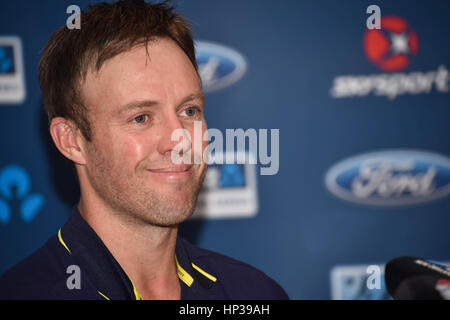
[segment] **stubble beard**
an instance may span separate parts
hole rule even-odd
[[[106,159],[109,159],[96,150],[94,158],[94,162],[91,166],[92,170],[88,170],[88,178],[93,188],[97,194],[112,211],[119,215],[121,219],[130,222],[141,224],[149,224],[160,227],[172,227],[188,219],[194,211],[197,199],[199,193],[207,170],[207,166],[193,165],[191,179],[186,181],[174,182],[170,182],[171,187],[174,191],[173,196],[161,193],[157,190],[158,186],[153,188],[149,187],[151,183],[145,169],[137,167],[139,169],[130,173],[125,172],[120,164],[115,165]],[[181,200],[176,194],[183,194],[185,195]]]

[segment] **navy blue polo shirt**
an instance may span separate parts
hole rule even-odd
[[[140,300],[142,297],[124,271],[95,232],[82,217],[76,206],[72,210],[67,223],[39,249],[30,256],[15,266],[0,277],[0,299],[127,299]],[[196,247],[178,235],[176,243],[175,258],[181,289],[181,299],[288,299],[287,294],[277,283],[262,272],[247,264],[211,251]],[[67,284],[69,277],[74,274],[74,269],[68,268],[73,265],[79,268],[79,289]]]

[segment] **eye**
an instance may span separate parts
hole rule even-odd
[[[143,114],[145,115],[140,115],[134,118],[133,120],[137,123],[141,124],[146,122],[148,118],[148,115],[147,115]]]
[[[183,110],[186,116],[188,117],[192,117],[196,116],[199,112],[198,108],[194,107],[189,107]]]

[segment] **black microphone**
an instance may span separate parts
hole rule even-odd
[[[385,273],[386,288],[393,299],[404,300],[450,300],[450,268],[415,257],[401,257],[392,260],[386,264]]]

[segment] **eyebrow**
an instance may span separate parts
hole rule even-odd
[[[124,105],[120,109],[117,113],[120,115],[130,110],[151,107],[159,104],[159,102],[154,100],[142,100],[140,101],[133,101]],[[204,95],[201,93],[196,93],[198,94],[193,94],[189,95],[182,99],[182,100],[177,107],[177,108],[187,102],[195,100],[200,100],[204,103]]]

